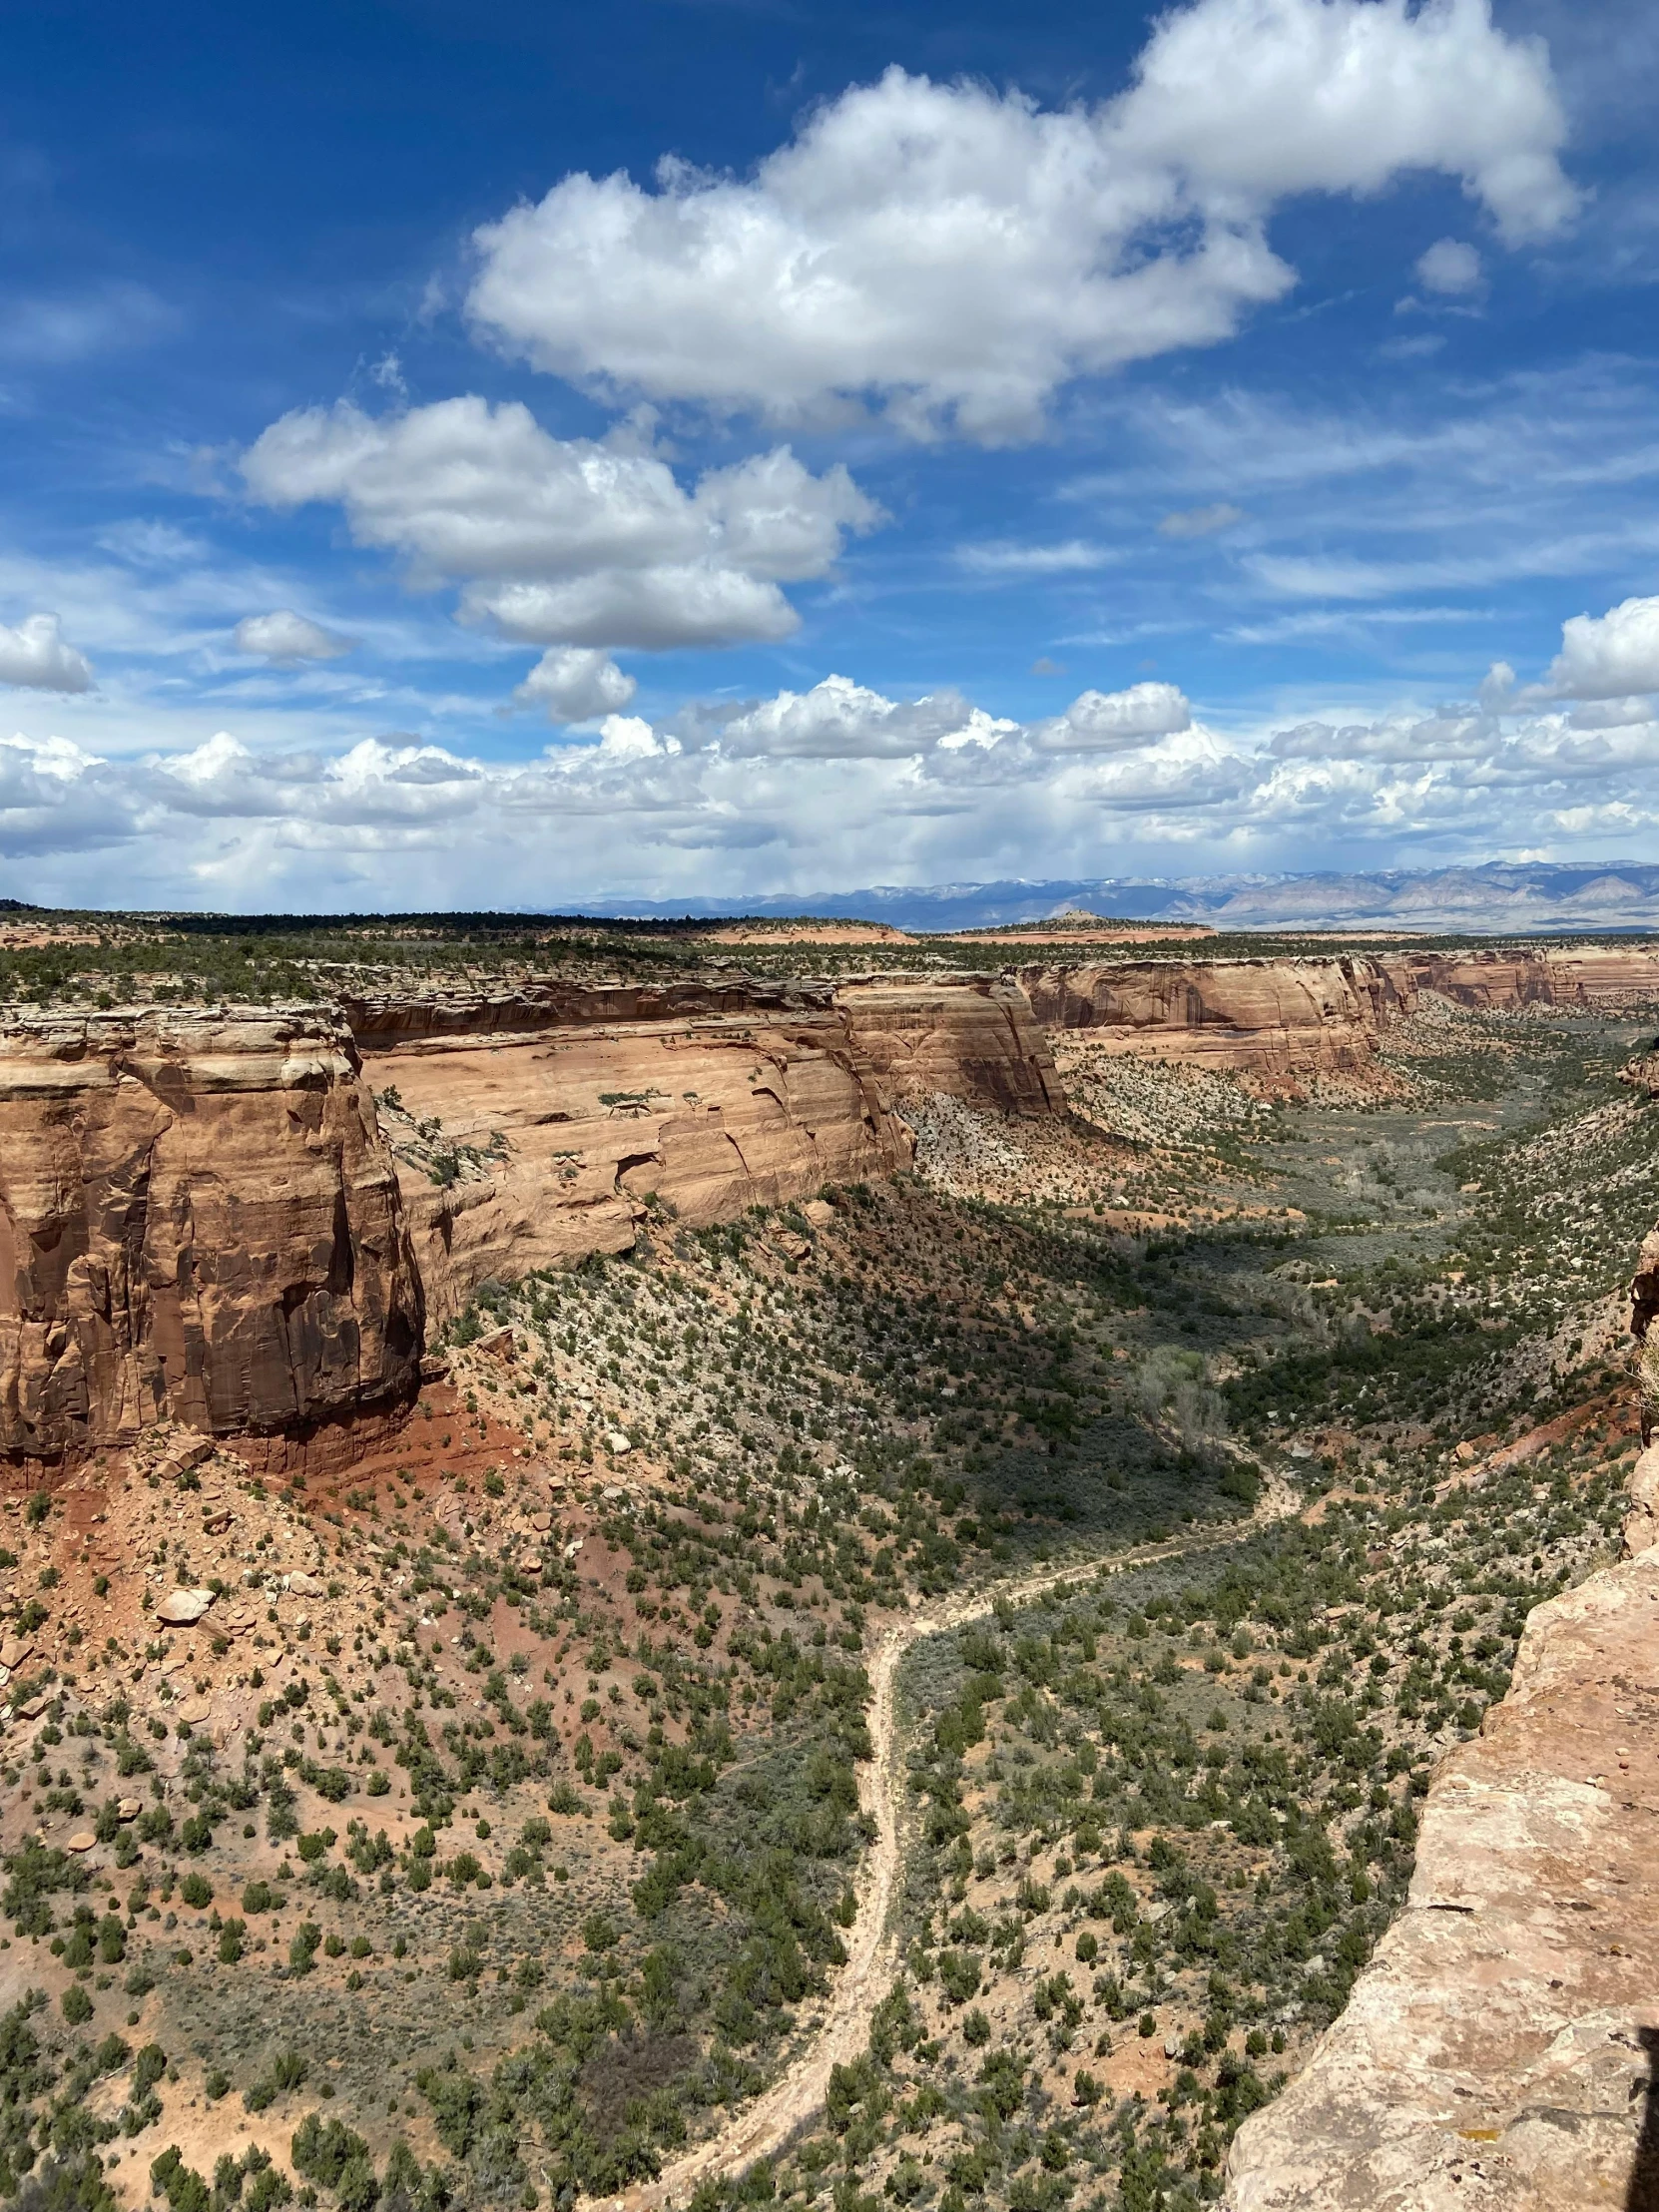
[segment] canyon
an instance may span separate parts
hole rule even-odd
[[[654,1209],[697,1227],[902,1170],[915,1152],[906,1110],[941,1096],[999,1116],[1043,1121],[1068,1110],[1048,1035],[1248,1077],[1261,1092],[1298,1098],[1323,1077],[1374,1080],[1386,1032],[1430,996],[1483,1011],[1625,1005],[1659,991],[1659,952],[1637,945],[1228,959],[1099,960],[983,974],[507,983],[336,990],[328,1007],[13,1016],[0,1037],[0,1453],[23,1469],[110,1445],[164,1415],[221,1435],[309,1438],[326,1428],[349,1456],[351,1424],[395,1414],[414,1395],[425,1330],[446,1324],[482,1284],[629,1249]]]
[[[399,962],[332,938],[307,1002],[14,1008],[0,1029],[1,1807],[11,1929],[0,1992],[63,2073],[62,2111],[31,2075],[0,2119],[0,2185],[96,2142],[117,2199],[138,2203],[147,2169],[181,2212],[228,2129],[276,2163],[268,2212],[308,2175],[336,2198],[315,2100],[383,2193],[487,2195],[680,2202],[693,2175],[731,2212],[747,2155],[768,2150],[778,2202],[808,2212],[837,2163],[879,2202],[1036,2208],[1121,2167],[1123,2201],[1292,2208],[1641,2201],[1659,1955],[1649,1860],[1659,1451],[1641,1455],[1620,1320],[1632,1317],[1651,1413],[1659,1301],[1652,952],[1644,945],[1277,947],[1258,956],[1081,957],[987,975],[920,948],[825,939],[826,975],[746,972],[655,942],[613,976],[587,946],[491,961],[467,939]],[[125,2080],[121,2017],[174,2067],[155,2104],[96,2085],[73,2029]]]

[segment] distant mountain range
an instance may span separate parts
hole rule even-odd
[[[1659,929],[1659,864],[1498,862],[1474,866],[1349,873],[995,881],[922,887],[877,886],[846,892],[829,891],[709,900],[619,900],[586,902],[580,910],[609,916],[646,918],[724,914],[856,916],[911,930],[942,931],[1040,920],[1072,907],[1110,917],[1204,923],[1221,930],[1255,931],[1325,926],[1485,933]]]

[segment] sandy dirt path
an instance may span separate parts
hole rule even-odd
[[[859,1771],[860,1805],[874,1820],[876,1836],[855,1882],[858,1906],[846,1963],[836,1978],[823,2018],[806,2047],[772,2086],[737,2115],[727,2129],[678,2158],[655,2182],[639,2184],[611,2201],[615,2212],[663,2212],[686,2203],[703,2181],[733,2175],[780,2151],[825,2104],[832,2067],[854,2061],[866,2046],[870,2016],[891,1985],[897,1966],[897,1919],[902,1783],[895,1705],[896,1675],[905,1655],[918,1641],[990,1614],[998,1602],[1022,1604],[1066,1582],[1226,1547],[1262,1525],[1295,1514],[1303,1502],[1283,1478],[1262,1468],[1264,1487],[1251,1518],[1187,1538],[1045,1567],[1009,1581],[975,1587],[917,1608],[888,1627],[865,1657],[872,1692],[867,1717],[873,1756]]]

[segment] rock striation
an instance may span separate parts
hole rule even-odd
[[[396,994],[344,994],[336,1008],[17,1017],[0,1034],[0,1457],[25,1470],[121,1442],[162,1417],[218,1435],[271,1439],[270,1464],[308,1463],[308,1433],[404,1405],[417,1387],[425,1321],[447,1319],[482,1281],[630,1247],[653,1212],[699,1227],[907,1166],[915,1143],[895,1105],[923,1091],[1033,1115],[1061,1104],[1046,1045],[1018,988],[988,979],[833,984],[732,980],[584,985],[553,981]]]
[[[377,1126],[349,1029],[331,1012],[263,1010],[16,1017],[0,1030],[0,1457],[26,1466],[121,1442],[163,1416],[219,1434],[295,1431],[405,1400],[417,1386],[423,1310],[392,1159]]]
[[[1527,1006],[1621,1008],[1651,1004],[1659,994],[1659,948],[1647,942],[1607,945],[1541,945],[1471,949],[1465,952],[1394,956],[1382,963],[1403,996],[1429,990],[1466,1007],[1513,1011]]]
[[[1342,956],[1326,959],[1250,959],[1219,961],[1130,961],[1021,969],[1019,977],[1037,1021],[1054,1030],[1087,1030],[1090,1040],[1112,1051],[1152,1053],[1169,1060],[1247,1073],[1289,1090],[1309,1075],[1364,1075],[1375,1063],[1379,1035],[1387,1023],[1416,1004],[1411,979],[1371,958]]]
[[[1065,1110],[1065,1098],[1043,1030],[1043,1019],[1018,981],[970,976],[946,981],[888,978],[850,983],[836,991],[836,1004],[846,1024],[849,1045],[872,1067],[894,1100],[942,1095],[1024,1117],[1042,1117]]]
[[[1409,1900],[1306,2068],[1278,2100],[1243,2125],[1229,2155],[1226,2204],[1241,2212],[1436,2212],[1454,2206],[1497,2212],[1566,2212],[1575,2207],[1647,2207],[1659,2202],[1659,1446],[1648,1446],[1634,1469],[1623,1560],[1535,1609],[1525,1626],[1508,1695],[1488,1712],[1482,1734],[1452,1753],[1436,1773],[1425,1806]],[[1646,1336],[1659,1303],[1659,1238],[1649,1238],[1635,1289],[1635,1327]]]
[[[906,1096],[941,1092],[1015,1113],[1052,1113],[1061,1099],[1046,1046],[1018,989],[973,977],[948,983],[537,986],[504,994],[348,1002],[345,1009],[371,1065],[433,1320],[447,1319],[481,1282],[631,1247],[654,1208],[697,1228],[736,1217],[751,1205],[809,1200],[824,1184],[882,1178],[909,1163],[914,1140],[895,1108]]]
[[[752,1204],[776,1205],[813,1197],[825,1183],[882,1178],[909,1161],[909,1141],[875,1075],[848,1041],[844,1023],[831,1010],[789,1017],[766,1011],[550,1027],[535,1034],[427,1037],[375,1051],[369,1062],[398,1163],[404,1207],[434,1322],[451,1316],[478,1284],[633,1246],[652,1211],[668,1212],[692,1228],[734,1218]]]

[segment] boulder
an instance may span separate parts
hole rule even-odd
[[[211,1438],[198,1437],[187,1441],[177,1441],[169,1446],[159,1464],[157,1470],[163,1477],[176,1477],[199,1466],[212,1456],[215,1447]]]
[[[91,1830],[82,1830],[74,1833],[67,1839],[65,1849],[71,1853],[80,1854],[91,1851],[95,1847],[97,1839]]]
[[[194,1626],[202,1620],[215,1602],[214,1592],[204,1589],[178,1588],[168,1594],[155,1609],[158,1622],[171,1626]]]

